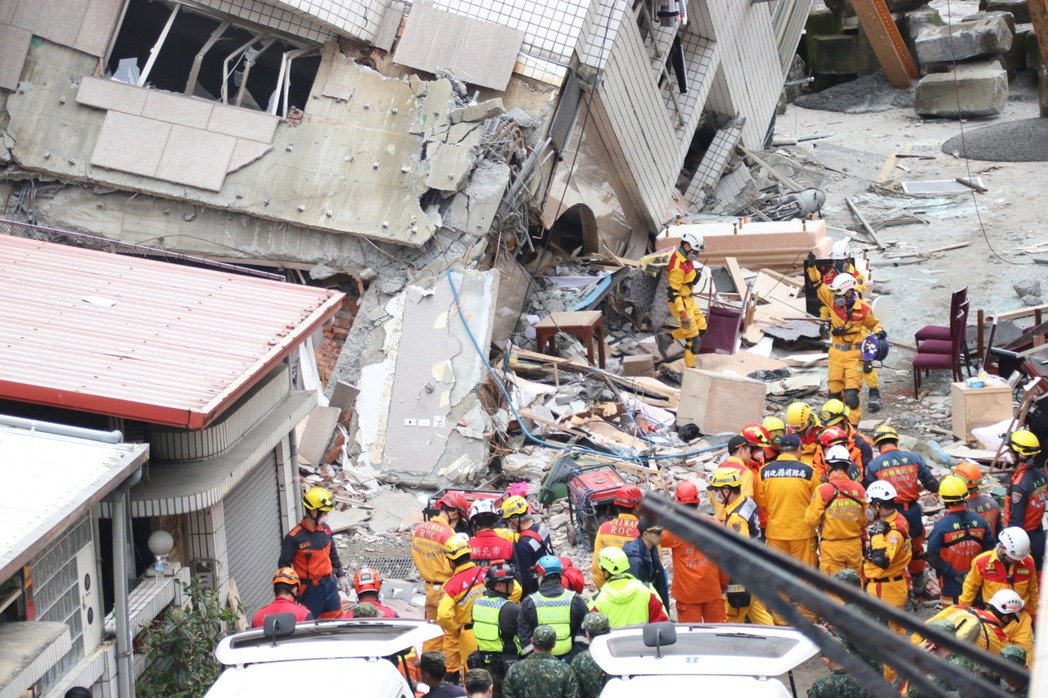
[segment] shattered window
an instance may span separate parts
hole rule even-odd
[[[300,39],[294,39],[268,28],[235,23],[228,17],[202,13],[177,4],[147,0],[130,0],[106,67],[106,75],[120,81],[203,98],[283,116],[293,107],[304,108],[320,63],[320,46]]]

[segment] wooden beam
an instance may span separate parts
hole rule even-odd
[[[890,83],[896,88],[908,88],[913,80],[918,76],[916,65],[898,29],[893,20],[884,0],[853,0],[852,5],[862,30],[866,35]]]
[[[872,227],[850,197],[846,197],[846,202],[847,206],[861,225],[867,234],[877,245],[879,249],[883,251],[886,247]]]
[[[1048,0],[1027,0],[1028,7],[1038,44],[1043,66],[1048,66]]]

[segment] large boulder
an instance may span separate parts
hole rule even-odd
[[[1008,52],[1012,43],[1012,34],[1006,21],[1000,16],[994,16],[986,19],[924,29],[915,40],[918,60],[922,66],[947,63],[1000,55]]]
[[[962,64],[948,72],[931,74],[921,79],[917,86],[915,98],[915,112],[922,117],[939,118],[962,118],[996,116],[1002,112],[1008,96],[1008,86],[1007,73],[997,60],[984,62]]]
[[[1015,23],[1029,23],[1031,20],[1027,0],[988,0],[980,3],[980,9],[991,11],[999,11],[1008,12],[1013,15]]]

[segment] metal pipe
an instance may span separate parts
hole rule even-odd
[[[123,435],[119,430],[103,431],[41,421],[6,415],[0,415],[0,425],[15,427],[37,432],[90,440],[113,444],[123,442]]]
[[[129,504],[129,491],[142,477],[139,469],[111,494],[112,510],[112,538],[114,565],[114,616],[116,631],[117,698],[132,698],[133,671],[132,656],[133,649],[129,613],[129,586],[127,560],[128,556],[127,545],[129,541],[130,528],[128,524]]]
[[[212,33],[209,38],[197,53],[194,59],[184,92],[185,95],[192,95],[194,91],[201,67],[203,58],[231,25],[230,20],[223,20]]]
[[[646,515],[664,523],[665,527],[695,545],[731,576],[752,589],[761,589],[760,598],[775,612],[790,620],[828,655],[865,682],[864,663],[827,638],[795,610],[797,606],[806,607],[832,624],[840,636],[865,649],[873,657],[890,665],[900,674],[933,696],[949,695],[927,678],[928,673],[960,689],[963,695],[1006,696],[1000,688],[972,674],[957,671],[955,666],[898,636],[879,622],[887,621],[918,633],[948,650],[962,654],[995,672],[1025,684],[1029,674],[1020,667],[962,641],[953,635],[928,626],[901,610],[887,605],[865,592],[828,577],[816,569],[807,567],[787,556],[731,531],[711,520],[697,515],[657,495],[645,498],[643,509]],[[887,685],[879,680],[866,686],[869,690],[882,689]],[[854,604],[862,610],[857,612],[843,604]],[[832,599],[831,594],[842,599],[842,604]]]
[[[155,44],[150,50],[150,55],[144,68],[140,75],[138,86],[140,87],[144,86],[148,76],[168,35],[178,13],[181,8],[181,3],[176,3],[168,19]]]
[[[237,58],[261,38],[266,36],[266,32],[259,32],[251,37],[250,39],[232,52],[224,59],[222,73],[221,98],[222,104],[228,104],[228,81],[232,72],[229,67],[229,61],[234,58]]]

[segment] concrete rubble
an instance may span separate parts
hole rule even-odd
[[[1000,114],[1008,98],[1008,83],[1006,70],[995,62],[960,64],[950,71],[928,75],[921,80],[917,88],[915,99],[915,111],[920,116],[934,118],[962,118],[996,116]]]

